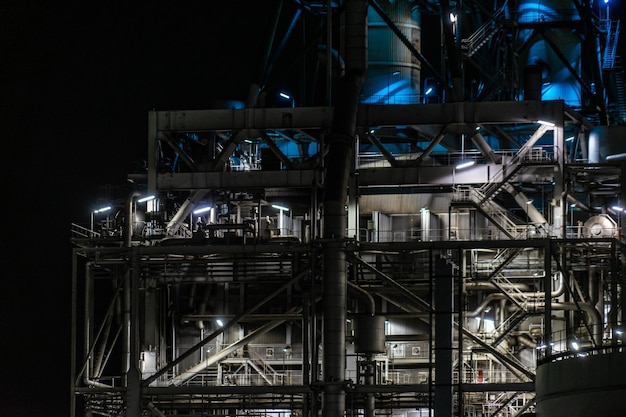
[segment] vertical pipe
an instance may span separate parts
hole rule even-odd
[[[129,327],[127,332],[129,339],[128,341],[129,349],[128,355],[129,359],[129,367],[126,376],[126,417],[141,417],[142,412],[141,397],[141,374],[139,368],[140,353],[139,316],[139,308],[140,304],[139,289],[140,260],[136,248],[131,251],[131,268],[125,289],[125,300],[129,301],[128,322]],[[126,290],[128,290],[128,295],[126,295]]]
[[[434,275],[435,285],[435,348],[436,354],[435,381],[435,417],[453,417],[453,364],[453,318],[454,302],[453,298],[454,288],[454,280],[452,268],[441,256],[436,259]]]
[[[329,417],[343,417],[345,410],[345,377],[346,357],[345,346],[347,313],[346,308],[347,281],[345,243],[345,237],[347,222],[345,208],[352,156],[358,106],[360,93],[365,79],[367,38],[367,0],[347,0],[345,12],[346,32],[346,73],[338,82],[332,127],[328,140],[329,147],[326,164],[326,185],[324,199],[324,238],[328,239],[323,248],[324,261],[323,288],[323,380],[323,415]]]
[[[552,285],[551,281],[552,273],[551,253],[552,247],[550,239],[546,239],[544,247],[544,268],[545,272],[544,279],[544,289],[545,293],[544,297],[545,301],[544,319],[544,340],[546,356],[547,357],[551,356],[552,346],[551,344],[552,340],[552,312],[551,293]]]

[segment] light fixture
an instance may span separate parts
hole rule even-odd
[[[612,206],[611,208],[615,211],[621,212],[624,211],[624,208],[620,206]]]
[[[570,343],[571,350],[578,351],[580,347],[577,341],[576,340],[572,340]]]
[[[94,210],[93,213],[96,214],[104,212],[111,210],[111,206],[108,206],[104,207]]]
[[[139,203],[141,203],[149,201],[154,199],[155,197],[154,195],[150,195],[141,198],[136,201]]]
[[[96,235],[94,231],[94,225],[95,219],[94,221],[95,214],[106,212],[110,210],[111,210],[111,206],[107,206],[97,209],[91,211],[90,216],[90,237],[95,237]]]
[[[284,99],[286,100],[290,100],[291,98],[292,97],[288,94],[284,92],[279,92],[279,96]]]
[[[427,96],[431,93],[432,93],[433,89],[434,88],[430,87],[425,91],[424,95]]]
[[[281,211],[288,211],[291,210],[287,207],[281,206],[282,205],[272,204],[272,207]]]
[[[538,122],[539,124],[551,127],[555,127],[556,126],[555,123],[547,121],[541,120],[537,120],[537,124]]]
[[[566,142],[570,142],[574,140],[574,136],[570,137],[565,139]]]
[[[216,322],[216,323],[219,327],[223,327],[224,324],[222,320],[221,319],[217,319]]]
[[[210,206],[205,206],[207,207],[202,207],[198,209],[193,211],[193,214],[200,214],[211,210],[213,208]]]
[[[622,329],[618,327],[619,328],[617,328],[614,330],[615,334],[620,335],[624,334],[623,333],[623,330]]]
[[[475,164],[475,161],[471,160],[467,161],[464,161],[457,165],[456,168],[457,169],[461,169],[469,167]]]

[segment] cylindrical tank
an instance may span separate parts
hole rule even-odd
[[[626,415],[626,375],[623,371],[626,367],[626,352],[617,352],[608,354],[590,355],[543,364],[538,367],[536,379],[536,390],[537,396],[536,413],[537,417],[585,417],[592,416],[615,417],[622,417]]]
[[[585,237],[590,238],[610,238],[614,237],[617,231],[617,225],[609,216],[605,215],[597,215],[591,217],[585,221],[584,226],[584,231]]]
[[[541,88],[541,100],[564,100],[567,105],[575,107],[581,106],[582,98],[580,84],[574,75],[555,52],[551,45],[542,36],[536,36],[533,28],[519,30],[518,45],[530,42],[525,54],[519,61],[523,63],[524,81],[524,100],[537,100],[537,89]],[[569,65],[579,74],[581,73],[581,50],[580,39],[567,22],[581,20],[574,2],[567,0],[549,0],[539,2],[535,0],[521,0],[518,5],[518,23],[523,24],[551,24],[549,29],[546,29],[546,36],[557,46],[558,50],[567,60]],[[541,80],[536,79],[541,73]],[[541,63],[541,67],[537,67],[537,63]]]
[[[367,315],[363,315],[355,318],[355,352],[360,353],[383,353],[385,350],[385,317],[378,315],[373,316]]]
[[[626,126],[595,126],[591,131],[589,135],[589,150],[588,154],[590,163],[600,163],[612,160],[622,159],[626,159],[626,142],[622,140],[626,133]]]
[[[374,104],[413,104],[419,102],[420,82],[420,65],[418,61],[374,9],[370,7],[368,11],[368,75],[363,91],[363,102]],[[390,2],[378,2],[385,14],[402,32],[419,52],[421,49],[421,34],[419,10],[416,5],[406,0],[401,0]]]

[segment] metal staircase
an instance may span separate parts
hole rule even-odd
[[[602,70],[609,70],[613,69],[615,61],[617,45],[619,37],[619,27],[620,23],[619,20],[610,20],[606,19],[602,23],[603,28],[606,33],[606,43],[605,45],[602,63]]]
[[[461,40],[461,46],[467,59],[472,56],[484,45],[500,30],[502,26],[498,21],[505,11],[507,6],[506,2],[492,17],[467,38]]]
[[[480,189],[465,185],[460,185],[455,188],[454,197],[454,203],[469,204],[478,210],[497,228],[509,239],[519,239],[525,236],[526,227],[516,224],[511,218],[509,212],[490,199],[487,199]]]

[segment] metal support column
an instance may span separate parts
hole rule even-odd
[[[453,341],[454,276],[452,267],[441,257],[437,257],[435,261],[435,270],[434,274],[435,286],[435,358],[436,362],[435,375],[435,395],[434,408],[436,417],[452,417],[453,413]]]

